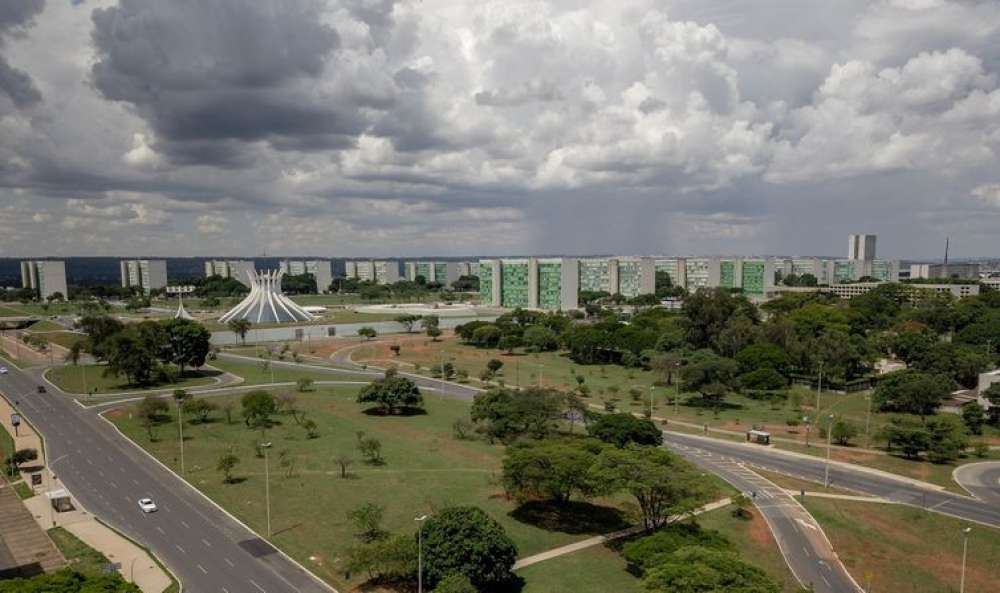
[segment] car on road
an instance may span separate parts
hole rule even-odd
[[[36,389],[38,394],[43,394],[47,392],[46,386],[42,385],[38,385]]]
[[[150,498],[142,498],[138,500],[138,504],[140,508],[143,513],[151,513],[157,511],[157,506],[154,501]]]
[[[6,367],[0,366],[0,375],[4,375],[8,374],[8,370]]]

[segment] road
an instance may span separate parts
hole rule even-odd
[[[1000,462],[988,461],[967,464],[959,467],[953,473],[954,480],[976,498],[1000,508]]]
[[[1000,505],[991,504],[974,498],[940,490],[931,485],[854,465],[841,463],[830,463],[830,482],[833,486],[910,505],[995,527],[1000,527]],[[664,437],[666,445],[678,451],[683,446],[707,452],[716,456],[730,458],[749,465],[816,482],[824,483],[825,459],[790,453],[770,447],[720,440],[673,432],[664,432]]]
[[[857,593],[861,590],[837,556],[822,529],[809,512],[791,496],[782,489],[728,456],[722,456],[694,447],[673,442],[670,447],[696,465],[722,478],[742,492],[751,494],[754,503],[768,524],[787,564],[799,582],[806,586],[811,585],[816,593]]]
[[[331,590],[238,522],[217,508],[179,478],[149,457],[91,410],[83,409],[68,396],[49,386],[46,394],[36,394],[36,386],[42,382],[30,371],[22,371],[4,361],[10,374],[0,376],[0,389],[45,438],[49,464],[59,480],[88,511],[151,549],[183,583],[184,591],[192,593],[326,593]],[[137,505],[138,498],[153,497],[161,510],[150,514],[142,514]]]

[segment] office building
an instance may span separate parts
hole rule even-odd
[[[328,292],[333,280],[331,262],[328,260],[283,260],[279,262],[279,269],[283,274],[295,276],[293,275],[311,274],[315,279],[318,293],[324,293]]]
[[[151,291],[165,288],[168,282],[166,260],[121,260],[120,265],[122,287],[140,287],[147,296]]]
[[[459,274],[460,277],[465,276],[479,277],[479,262],[461,262],[458,264]]]
[[[205,262],[205,271],[206,277],[217,276],[225,278],[232,278],[250,288],[252,283],[250,279],[250,274],[254,269],[254,263],[250,260],[209,260]]]
[[[604,292],[611,294],[620,294],[628,298],[632,298],[641,294],[655,294],[655,284],[656,262],[653,258],[633,257],[621,257],[619,258],[591,258],[578,260],[579,274],[579,286],[581,291]]]
[[[858,234],[849,235],[848,259],[853,260],[870,261],[875,259],[876,251],[876,235]]]
[[[956,278],[979,279],[980,267],[978,263],[950,263],[946,264],[910,264],[910,279],[931,279]]]
[[[663,272],[668,275],[673,286],[686,287],[685,261],[684,258],[657,258],[654,260],[655,272]]]
[[[422,277],[425,283],[436,283],[446,287],[458,280],[460,276],[469,274],[463,274],[462,264],[458,262],[428,261],[411,261],[405,263],[405,278],[414,283],[418,277]],[[468,264],[465,264],[464,270],[468,273]]]
[[[900,285],[907,289],[907,297],[910,302],[915,302],[926,296],[939,295],[950,295],[957,298],[964,298],[978,295],[980,291],[979,284],[968,283],[970,284],[906,284]],[[780,292],[794,292],[815,291],[833,294],[844,299],[865,294],[887,282],[857,282],[844,284],[834,284],[813,289],[801,287],[794,289],[784,290]]]
[[[372,282],[378,284],[392,284],[398,282],[400,279],[398,262],[394,261],[378,260],[364,260],[360,261],[348,261],[345,265],[345,277],[354,279],[365,282]]]
[[[578,308],[579,274],[578,260],[574,258],[517,258],[513,259],[489,259],[480,261],[480,300],[483,305],[508,308],[521,308],[552,310],[569,310]]]
[[[21,262],[22,287],[34,290],[40,299],[46,300],[51,296],[58,293],[63,299],[67,298],[68,292],[64,261],[40,260],[27,260]]]

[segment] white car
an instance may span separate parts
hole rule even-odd
[[[143,513],[149,513],[157,511],[157,507],[154,501],[150,498],[142,498],[138,500],[138,504],[140,508]]]
[[[8,369],[5,367],[0,366],[0,375],[3,375],[8,374]]]

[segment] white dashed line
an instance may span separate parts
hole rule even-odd
[[[175,546],[181,553],[185,553],[186,554],[185,550],[181,547],[180,546],[175,544]]]
[[[203,539],[201,540],[204,545],[208,547],[211,547],[211,545],[207,540]]]
[[[157,526],[155,528],[160,534],[165,535],[165,532],[161,527]]]
[[[204,573],[202,574],[208,574],[206,569],[199,564],[195,565]]]
[[[264,589],[254,581],[252,579],[248,579],[250,583],[256,587],[259,590],[264,593],[266,593],[266,590]]]
[[[234,567],[235,566],[234,563],[227,558],[224,558],[224,560],[230,567]]]
[[[185,521],[181,520],[180,522],[186,529],[190,529],[190,527]]]

